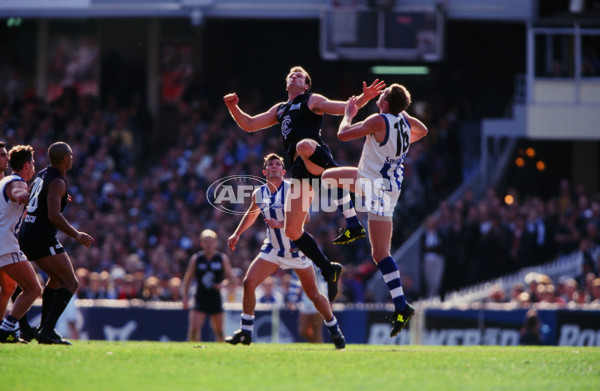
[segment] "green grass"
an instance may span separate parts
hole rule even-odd
[[[496,347],[392,346],[349,345],[345,351],[336,351],[331,344],[254,344],[249,347],[210,343],[184,343],[76,341],[73,346],[16,345],[0,344],[0,385],[2,390],[75,390],[79,391],[94,390],[159,390],[163,391],[172,390],[303,390],[370,390],[529,390],[600,390],[600,348],[548,347]]]

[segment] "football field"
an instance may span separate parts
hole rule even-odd
[[[248,347],[211,343],[186,343],[75,341],[73,346],[14,345],[8,344],[0,345],[0,382],[2,390],[103,390],[378,390],[591,390],[600,390],[600,348],[552,347],[495,347],[397,346],[349,345],[345,351],[336,351],[331,344],[254,344]]]

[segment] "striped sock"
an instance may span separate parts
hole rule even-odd
[[[324,323],[328,330],[331,335],[332,335],[338,332],[338,325],[337,320],[334,315],[334,317],[329,321],[324,321]]]
[[[403,289],[401,285],[400,274],[396,263],[391,256],[383,259],[377,265],[383,276],[383,278],[386,283],[391,295],[396,311],[401,311],[405,309],[407,303],[405,299]]]
[[[0,329],[9,332],[14,331],[18,328],[17,327],[18,320],[10,315],[7,315],[4,319],[0,325]]]
[[[337,189],[337,198],[334,198],[334,204],[338,205],[338,210],[343,214],[346,220],[346,224],[347,228],[352,229],[358,227],[360,224],[358,218],[357,218],[355,209],[348,190],[343,189],[339,188],[341,189]]]
[[[254,321],[255,317],[254,315],[250,315],[243,313],[242,312],[241,319],[241,330],[247,331],[251,333],[253,332]]]

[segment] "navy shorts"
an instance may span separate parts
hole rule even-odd
[[[208,314],[217,314],[223,312],[222,300],[221,299],[220,292],[217,292],[217,294],[213,294],[198,296],[196,296],[194,306],[194,310]]]
[[[298,156],[292,164],[292,179],[320,179],[322,175],[316,175],[311,173],[306,167],[304,160],[299,156]],[[321,167],[325,169],[339,166],[333,158],[329,149],[326,145],[321,145],[322,148],[327,151],[330,159],[326,165]]]
[[[31,237],[27,239],[19,238],[19,244],[22,251],[30,261],[35,261],[42,258],[62,253],[66,251],[57,238],[55,236],[51,237]]]

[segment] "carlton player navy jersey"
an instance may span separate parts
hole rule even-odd
[[[48,195],[48,186],[53,179],[60,179],[64,180],[64,178],[58,170],[48,165],[46,168],[39,172],[31,187],[31,193],[30,200],[26,208],[27,214],[20,229],[19,236],[26,235],[34,235],[55,236],[57,233],[57,229],[48,218],[48,205],[47,201]],[[66,205],[68,197],[68,193],[66,191],[61,200],[61,213]]]
[[[277,112],[278,120],[281,126],[281,132],[285,150],[291,160],[293,161],[296,149],[296,144],[303,139],[307,138],[314,140],[320,145],[324,144],[321,136],[322,116],[314,113],[308,108],[308,100],[312,94],[306,93],[298,96],[291,101],[279,106]]]
[[[204,251],[201,251],[196,254],[196,264],[195,275],[197,283],[197,294],[204,293],[215,290],[214,285],[220,283],[224,280],[225,276],[223,265],[222,257],[221,253],[216,252],[210,260],[206,258]]]

